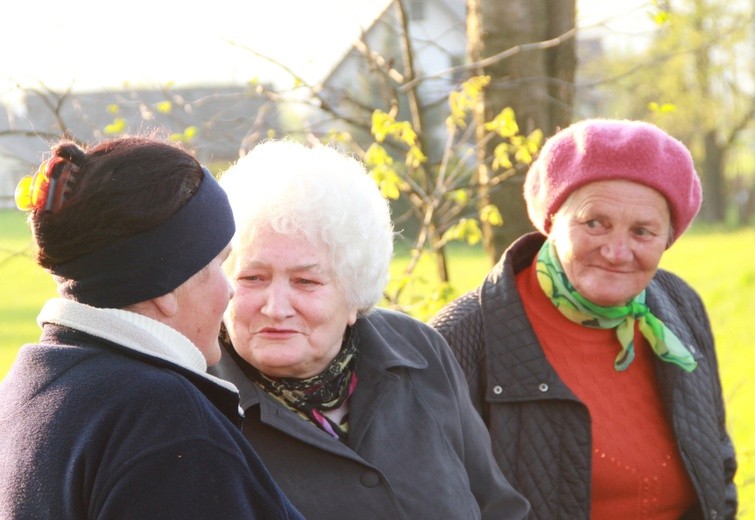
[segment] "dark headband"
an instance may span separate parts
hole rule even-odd
[[[174,215],[150,230],[117,241],[104,248],[51,268],[61,295],[95,307],[106,308],[120,308],[157,297],[171,292],[211,262],[229,243],[235,231],[233,216],[225,193],[209,172],[204,167],[204,177],[197,191]]]

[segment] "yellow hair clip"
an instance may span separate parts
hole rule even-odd
[[[27,175],[22,178],[16,188],[14,196],[17,208],[23,211],[36,210],[42,208],[45,203],[49,189],[48,165],[48,161],[44,161],[34,175]]]
[[[32,176],[28,175],[21,179],[16,188],[14,197],[18,208],[24,211],[35,210],[43,210],[47,212],[57,212],[62,208],[71,196],[77,180],[79,169],[69,161],[61,157],[55,157],[42,163],[36,173]]]

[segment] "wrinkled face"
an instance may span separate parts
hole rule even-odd
[[[230,247],[227,247],[203,269],[191,277],[174,291],[178,304],[177,323],[176,328],[193,342],[203,354],[209,366],[216,364],[220,358],[220,350],[218,340],[218,336],[223,315],[232,295],[232,290],[228,280],[222,268],[223,263],[229,255]]]
[[[610,180],[590,183],[573,192],[556,215],[549,236],[554,245],[567,277],[580,294],[593,303],[603,306],[623,305],[646,288],[654,275],[670,238],[670,215],[667,202],[661,194],[653,189],[630,181]]]
[[[346,327],[356,321],[357,309],[349,304],[344,291],[340,289],[333,274],[325,246],[310,243],[303,236],[278,234],[271,231],[262,231],[252,239],[242,238],[225,266],[235,292],[225,316],[225,324],[234,347],[242,358],[267,376],[305,378],[321,373],[339,352]]]

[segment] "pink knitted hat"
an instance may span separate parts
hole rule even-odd
[[[661,193],[668,200],[675,240],[687,229],[699,210],[702,199],[701,185],[689,151],[682,143],[657,127],[647,122],[624,120],[588,119],[574,124],[557,133],[547,141],[529,170],[524,185],[524,193],[530,220],[541,233],[546,234],[550,231],[551,218],[570,194],[579,187],[594,181],[617,179],[633,181],[650,187]]]

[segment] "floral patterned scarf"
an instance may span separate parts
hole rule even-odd
[[[605,329],[616,328],[616,334],[621,347],[613,365],[617,371],[623,371],[629,366],[634,358],[634,340],[635,322],[657,356],[664,361],[676,364],[686,371],[691,372],[696,368],[697,364],[693,357],[673,332],[651,313],[645,302],[645,294],[644,290],[625,305],[608,307],[600,306],[589,301],[579,294],[569,281],[550,241],[546,241],[538,254],[536,265],[536,271],[538,282],[545,293],[562,314],[572,321],[587,327]]]
[[[304,418],[309,420],[338,440],[345,442],[348,435],[348,413],[337,423],[323,413],[338,408],[349,398],[356,388],[357,378],[353,368],[357,352],[357,335],[353,327],[348,327],[340,351],[322,373],[306,379],[286,378],[275,378],[265,375],[241,358],[232,346],[228,349],[238,364],[249,378],[282,404]]]

